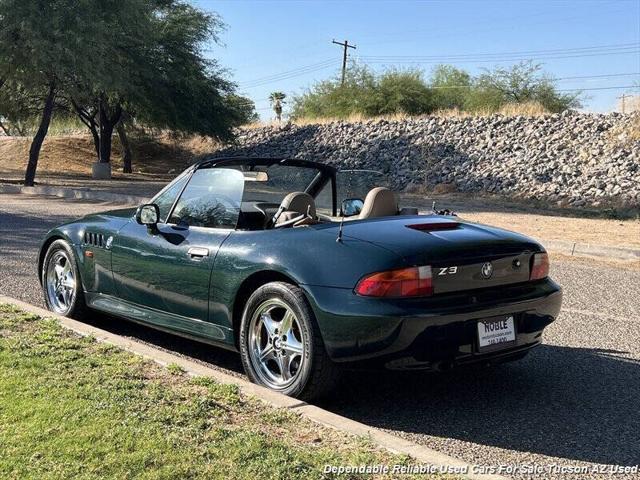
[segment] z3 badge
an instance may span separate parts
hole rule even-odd
[[[438,268],[439,272],[438,274],[439,276],[448,275],[452,275],[457,273],[458,268],[457,266],[453,266],[451,267],[440,267]]]

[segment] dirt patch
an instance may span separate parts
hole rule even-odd
[[[133,166],[134,172],[157,174],[178,173],[203,155],[214,151],[217,145],[214,140],[197,136],[178,139],[165,134],[156,136],[141,135],[130,138],[134,161]],[[38,164],[38,174],[57,174],[62,173],[86,175],[91,174],[91,166],[96,160],[96,154],[92,138],[88,135],[69,135],[67,136],[50,136],[45,139]],[[0,137],[0,173],[24,173],[27,164],[31,138],[21,137]],[[122,169],[121,146],[118,139],[114,136],[112,155],[112,166],[115,173]]]
[[[521,233],[542,240],[560,240],[573,242],[631,248],[640,248],[640,220],[619,220],[564,217],[523,213],[471,212],[462,214],[463,218],[476,222],[492,225]]]

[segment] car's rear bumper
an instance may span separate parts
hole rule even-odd
[[[315,313],[329,356],[336,362],[374,363],[389,368],[416,369],[439,369],[462,363],[508,360],[519,356],[540,343],[543,329],[556,319],[561,308],[562,290],[554,281],[547,279],[542,281],[417,299],[388,299],[358,297],[352,290],[312,286],[304,286]],[[503,348],[480,351],[478,344],[477,321],[504,315],[514,315],[516,341]]]

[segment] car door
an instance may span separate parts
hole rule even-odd
[[[119,231],[112,244],[112,269],[118,297],[129,304],[140,308],[128,308],[127,316],[164,327],[218,340],[226,340],[231,334],[209,322],[209,289],[212,266],[219,248],[235,227],[238,219],[244,179],[240,171],[227,169],[202,168],[177,181],[154,201],[159,205],[161,222],[153,229],[133,221]]]

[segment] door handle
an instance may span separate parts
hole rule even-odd
[[[205,257],[209,255],[209,251],[207,248],[201,247],[192,247],[188,249],[188,254],[192,259],[197,258],[201,258]]]

